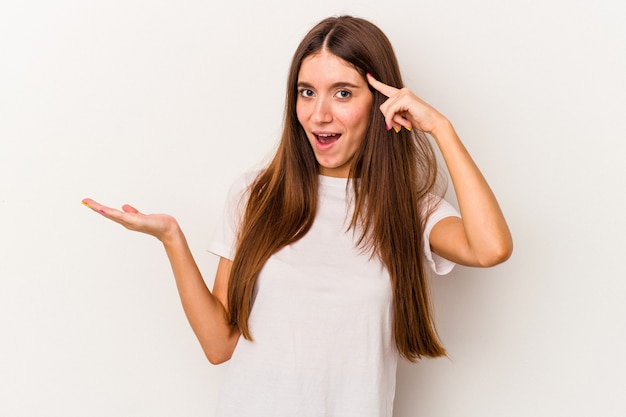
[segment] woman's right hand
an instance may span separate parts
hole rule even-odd
[[[105,206],[91,199],[84,199],[81,203],[96,212],[130,230],[140,232],[154,236],[163,243],[170,262],[185,314],[205,353],[210,362],[216,364],[228,360],[234,351],[240,333],[229,325],[226,312],[228,284],[232,262],[224,258],[220,259],[214,285],[214,294],[209,290],[194,260],[183,233],[177,222],[172,216],[164,214],[143,214],[130,205],[124,205],[121,210]]]
[[[180,229],[178,224],[174,217],[164,214],[144,214],[140,212],[132,206],[126,204],[122,206],[122,210],[117,209],[105,206],[91,199],[87,198],[82,200],[82,204],[109,219],[120,224],[130,230],[152,235],[164,243],[168,243],[180,235]]]

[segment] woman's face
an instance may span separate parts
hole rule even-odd
[[[297,117],[305,131],[320,167],[320,174],[335,177],[348,177],[353,158],[364,139],[373,100],[373,96],[364,78],[351,64],[324,49],[303,60],[298,76],[298,96],[296,106]]]

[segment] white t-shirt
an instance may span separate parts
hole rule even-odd
[[[257,278],[253,306],[248,320],[253,342],[240,337],[230,362],[216,413],[220,417],[392,417],[398,355],[392,332],[392,292],[388,272],[381,262],[355,247],[353,230],[346,232],[352,211],[346,193],[347,179],[320,176],[318,212],[311,230],[300,240],[271,256]],[[249,177],[233,184],[222,222],[208,250],[220,256],[233,260],[237,225],[245,203],[239,203],[249,181]],[[424,245],[426,263],[438,274],[449,273],[454,264],[432,253],[428,245]],[[449,203],[442,201],[428,221],[425,232],[426,243],[432,226],[442,218],[459,214]]]

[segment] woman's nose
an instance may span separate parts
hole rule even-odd
[[[332,115],[332,111],[330,103],[324,99],[318,99],[315,104],[313,111],[312,117],[312,121],[316,123],[330,123],[333,119]]]

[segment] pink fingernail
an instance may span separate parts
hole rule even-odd
[[[391,125],[390,127],[387,123],[386,125],[386,129],[388,132],[391,128]]]

